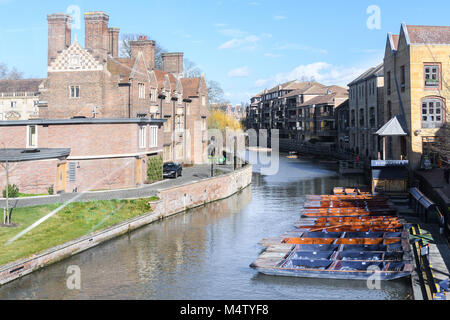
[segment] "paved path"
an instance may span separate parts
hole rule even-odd
[[[54,196],[32,197],[28,198],[10,199],[9,204],[11,208],[27,207],[41,205],[59,203],[65,203],[69,201],[74,202],[86,202],[96,200],[130,199],[151,197],[157,195],[158,190],[174,187],[207,178],[209,178],[211,173],[211,165],[200,165],[193,167],[183,169],[183,176],[176,179],[169,179],[150,185],[144,185],[138,188],[109,191],[105,191],[78,193],[67,193]],[[215,166],[215,168],[225,173],[232,172],[233,167],[229,165],[223,166]],[[0,199],[0,208],[4,208],[6,204],[5,199]]]

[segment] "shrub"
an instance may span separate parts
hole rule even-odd
[[[146,183],[148,184],[160,181],[163,179],[162,171],[163,173],[163,160],[161,156],[156,156],[158,157],[154,157],[148,158],[147,163],[147,178]]]
[[[54,193],[54,187],[52,184],[48,189],[48,193],[49,195],[53,195]]]
[[[15,198],[19,197],[19,189],[15,184],[13,185],[8,185],[8,188],[6,189],[6,187],[3,191],[3,198],[6,198],[6,192],[7,190],[8,189],[8,197],[11,198]]]

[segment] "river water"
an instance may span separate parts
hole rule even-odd
[[[257,243],[264,238],[277,237],[293,228],[293,224],[299,219],[301,209],[307,194],[329,194],[335,186],[354,186],[365,183],[361,177],[339,177],[332,165],[309,160],[289,159],[281,156],[278,174],[271,176],[261,176],[259,164],[254,166],[253,185],[233,197],[148,226],[34,273],[0,288],[0,299],[136,299],[191,300],[340,300],[344,299],[359,300],[407,300],[411,293],[410,281],[406,279],[382,283],[381,290],[369,290],[365,281],[326,280],[265,276],[248,267],[264,249]],[[69,290],[67,286],[69,266],[78,266],[81,273],[81,290]]]

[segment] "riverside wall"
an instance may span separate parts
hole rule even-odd
[[[115,238],[157,221],[194,208],[227,198],[239,192],[249,186],[252,182],[252,166],[249,164],[231,173],[215,177],[192,182],[191,183],[157,191],[160,200],[149,203],[152,209],[151,213],[137,217],[119,224],[50,249],[32,256],[0,267],[0,286],[50,265],[80,253],[107,241]]]

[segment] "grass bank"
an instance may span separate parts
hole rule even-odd
[[[149,201],[158,200],[156,197],[133,200],[125,200],[95,201],[83,203],[72,203],[43,223],[11,244],[6,243],[20,232],[62,205],[56,204],[14,209],[12,216],[12,222],[17,226],[13,228],[8,228],[0,227],[0,266],[6,264],[10,263],[19,259],[26,258],[51,248],[79,238],[86,235],[150,212]]]

